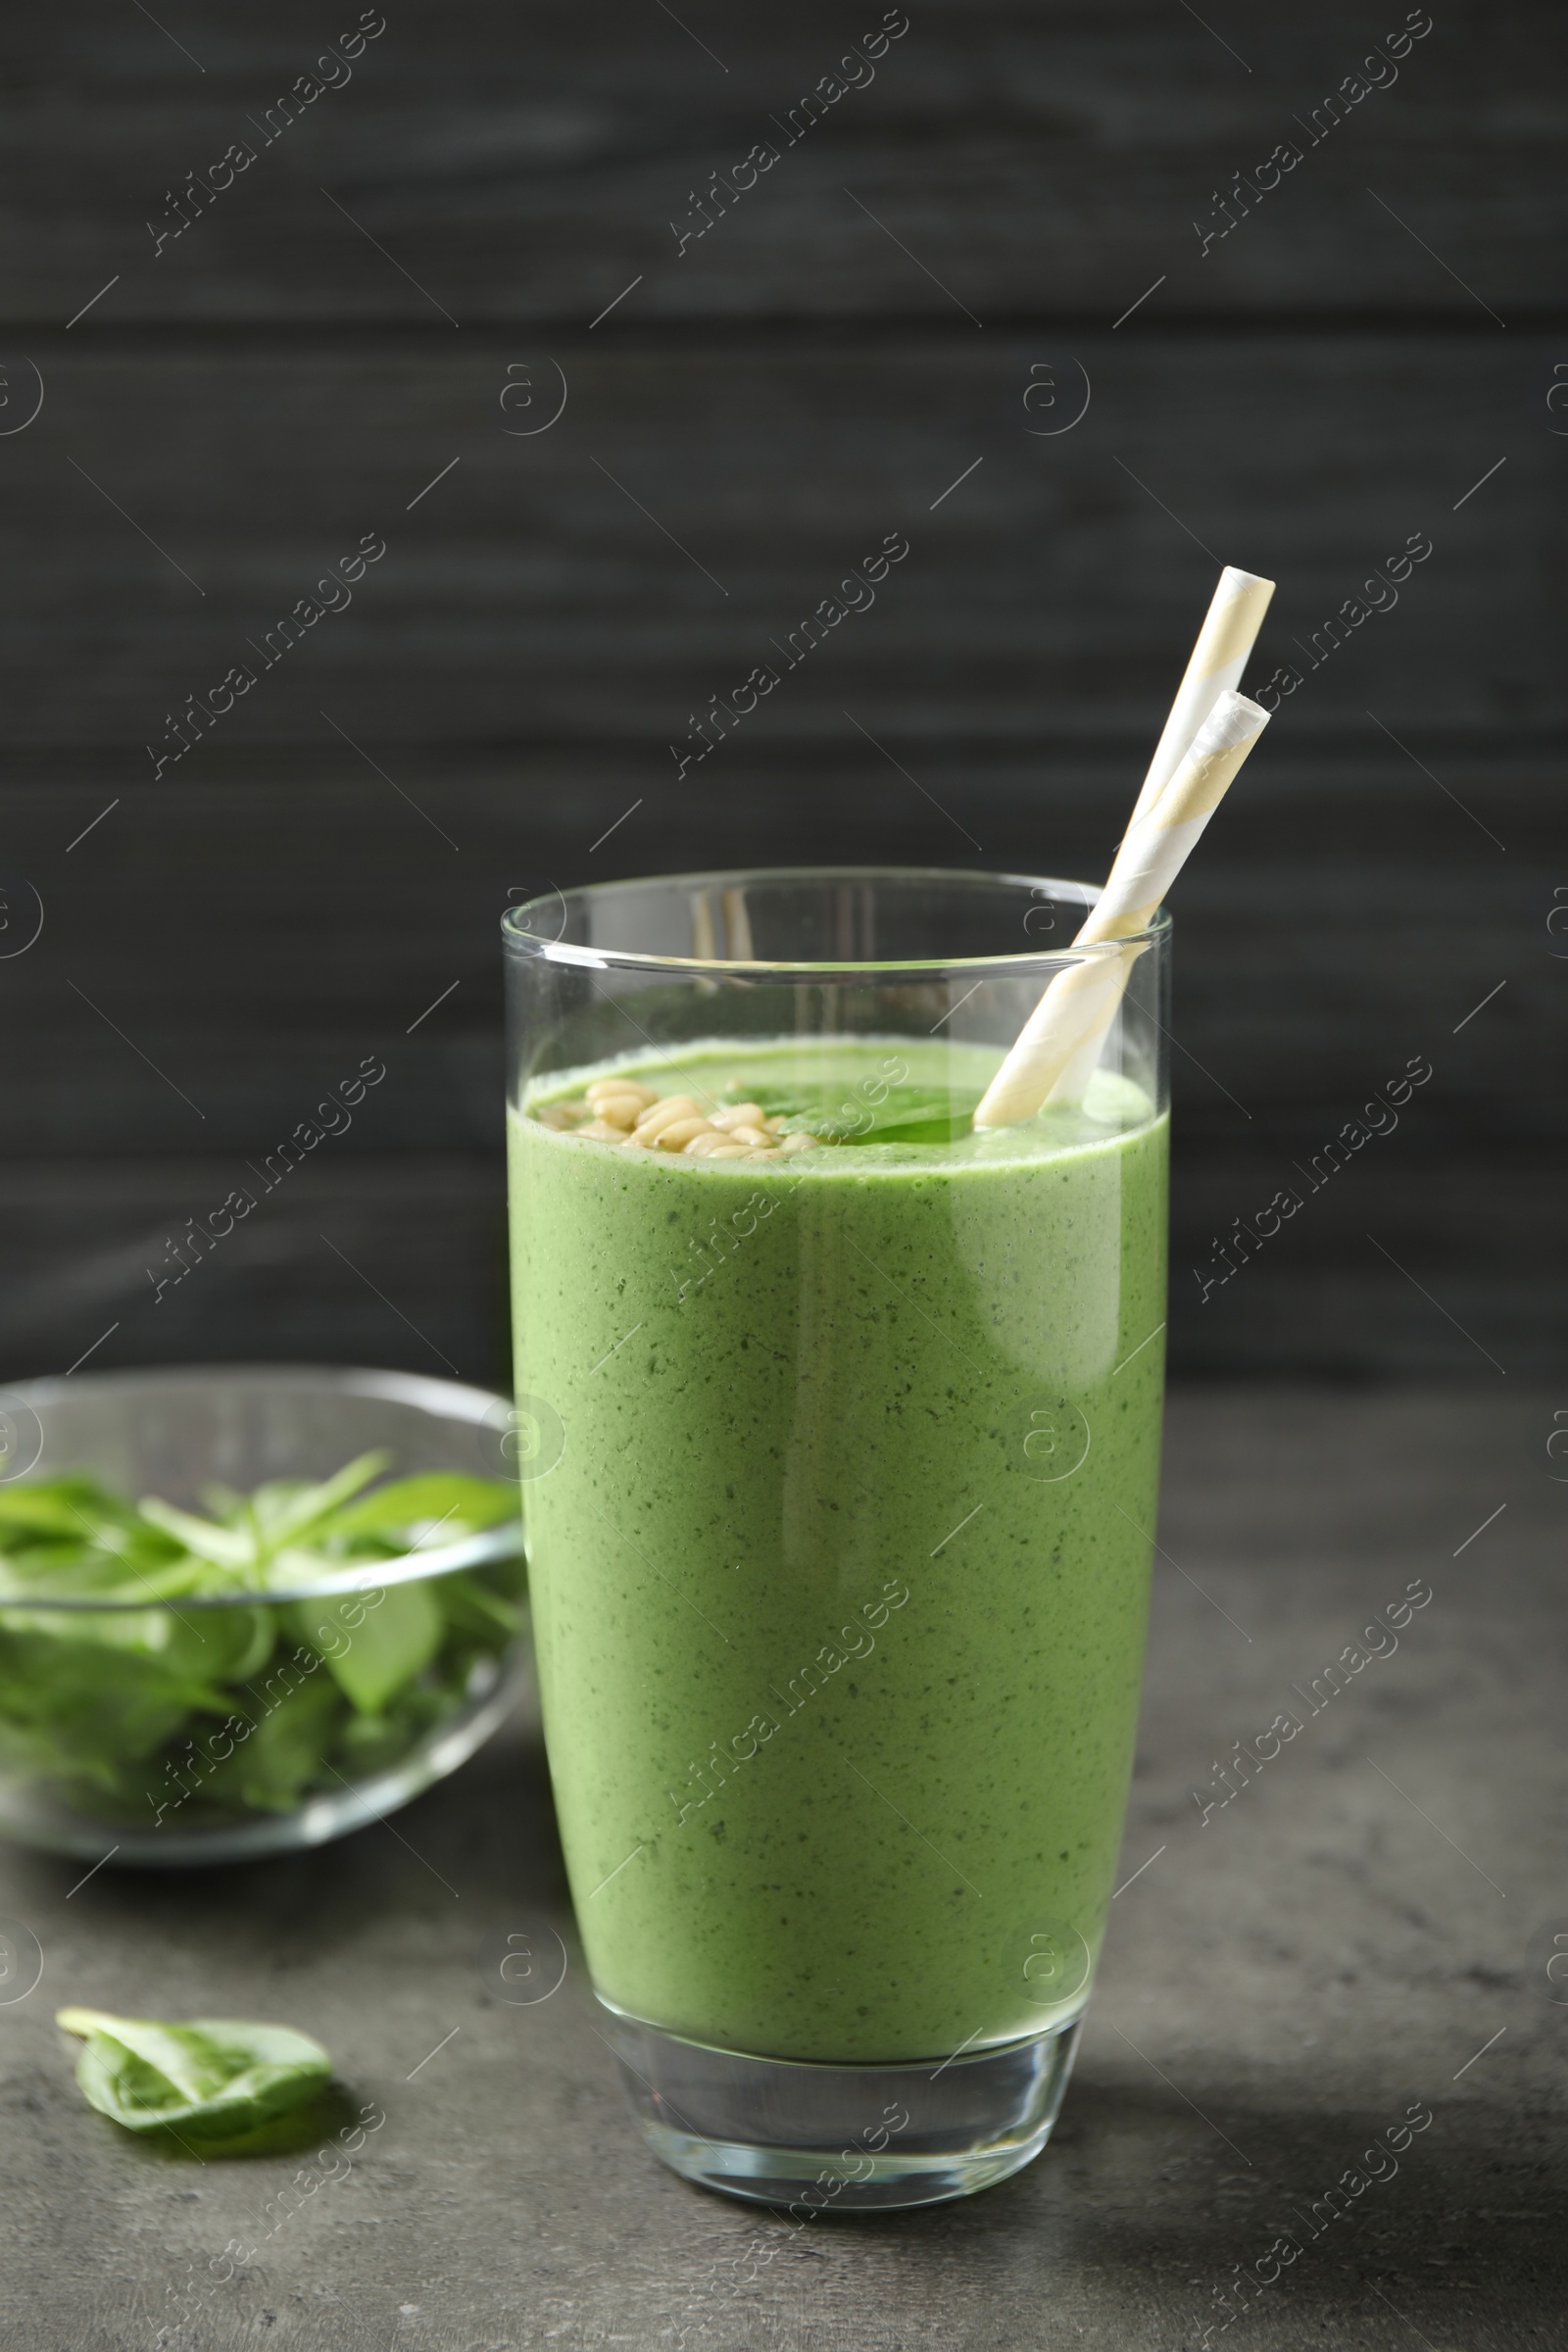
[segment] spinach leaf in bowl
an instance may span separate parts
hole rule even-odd
[[[376,1583],[376,1570],[517,1520],[516,1487],[460,1473],[428,1472],[377,1484],[390,1456],[368,1452],[323,1482],[273,1480],[248,1495],[207,1489],[207,1515],[151,1496],[135,1504],[81,1473],[0,1489],[0,1773],[44,1785],[50,1796],[109,1826],[194,1829],[236,1814],[284,1813],[355,1777],[397,1765],[434,1729],[494,1690],[522,1619],[520,1556],[443,1575]],[[358,1589],[307,1601],[287,1597],[349,1577]]]

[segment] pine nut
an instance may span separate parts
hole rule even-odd
[[[696,1096],[686,1092],[661,1096],[656,1088],[630,1078],[607,1077],[591,1082],[582,1097],[548,1104],[534,1115],[554,1131],[627,1148],[657,1149],[693,1157],[761,1160],[822,1147],[822,1139],[809,1132],[784,1133],[785,1114],[765,1114],[758,1102],[724,1103],[704,1112]]]
[[[677,1153],[690,1142],[700,1136],[716,1132],[701,1114],[677,1118],[661,1128],[655,1140],[658,1149]]]
[[[661,1100],[647,1112],[632,1134],[631,1140],[638,1144],[654,1143],[663,1130],[677,1121],[699,1115],[695,1099],[689,1095],[674,1095]]]
[[[630,1079],[607,1078],[592,1082],[585,1090],[587,1102],[597,1106],[601,1101],[625,1096],[644,1105],[651,1105],[660,1099],[657,1090]]]
[[[634,1128],[644,1116],[647,1107],[641,1097],[622,1094],[602,1096],[595,1099],[593,1108],[597,1117],[625,1132]]]

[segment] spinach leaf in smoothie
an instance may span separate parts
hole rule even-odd
[[[332,2069],[329,2055],[316,2040],[290,2028],[226,2020],[201,2020],[178,2026],[70,2006],[57,2012],[57,2024],[85,2042],[76,2067],[76,2081],[90,2104],[125,2129],[142,2133],[169,2129],[197,2138],[234,2138],[311,2099],[326,2084]]]
[[[969,1134],[980,1093],[923,1084],[888,1085],[876,1079],[869,1091],[880,1092],[881,1100],[871,1101],[864,1083],[838,1094],[764,1085],[744,1087],[745,1098],[782,1120],[782,1133],[810,1132],[826,1143],[857,1146],[875,1144],[948,1143]]]

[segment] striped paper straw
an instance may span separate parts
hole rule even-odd
[[[1146,816],[1176,770],[1222,692],[1237,689],[1275,589],[1275,582],[1229,565],[1223,568],[1209,608],[1133,811],[1128,829]]]
[[[1152,808],[1129,827],[1103,891],[1073,944],[1079,947],[1128,938],[1145,928],[1175,880],[1269,717],[1259,706],[1229,690],[1222,691],[1195,740]],[[1103,1033],[1115,1013],[1140,947],[1120,955],[1090,957],[1055,974],[973,1114],[976,1128],[1009,1125],[1030,1116],[1046,1104],[1078,1101],[1098,1061]]]

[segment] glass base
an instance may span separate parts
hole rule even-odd
[[[786,2207],[798,2217],[918,2206],[966,2195],[1006,2178],[1030,2162],[1046,2144],[1062,2102],[1077,2046],[1081,2017],[1029,2039],[965,2056],[887,2064],[826,2065],[755,2057],[691,2042],[605,2007],[611,2020],[609,2035],[639,2129],[653,2151],[690,2181],[759,2203]]]

